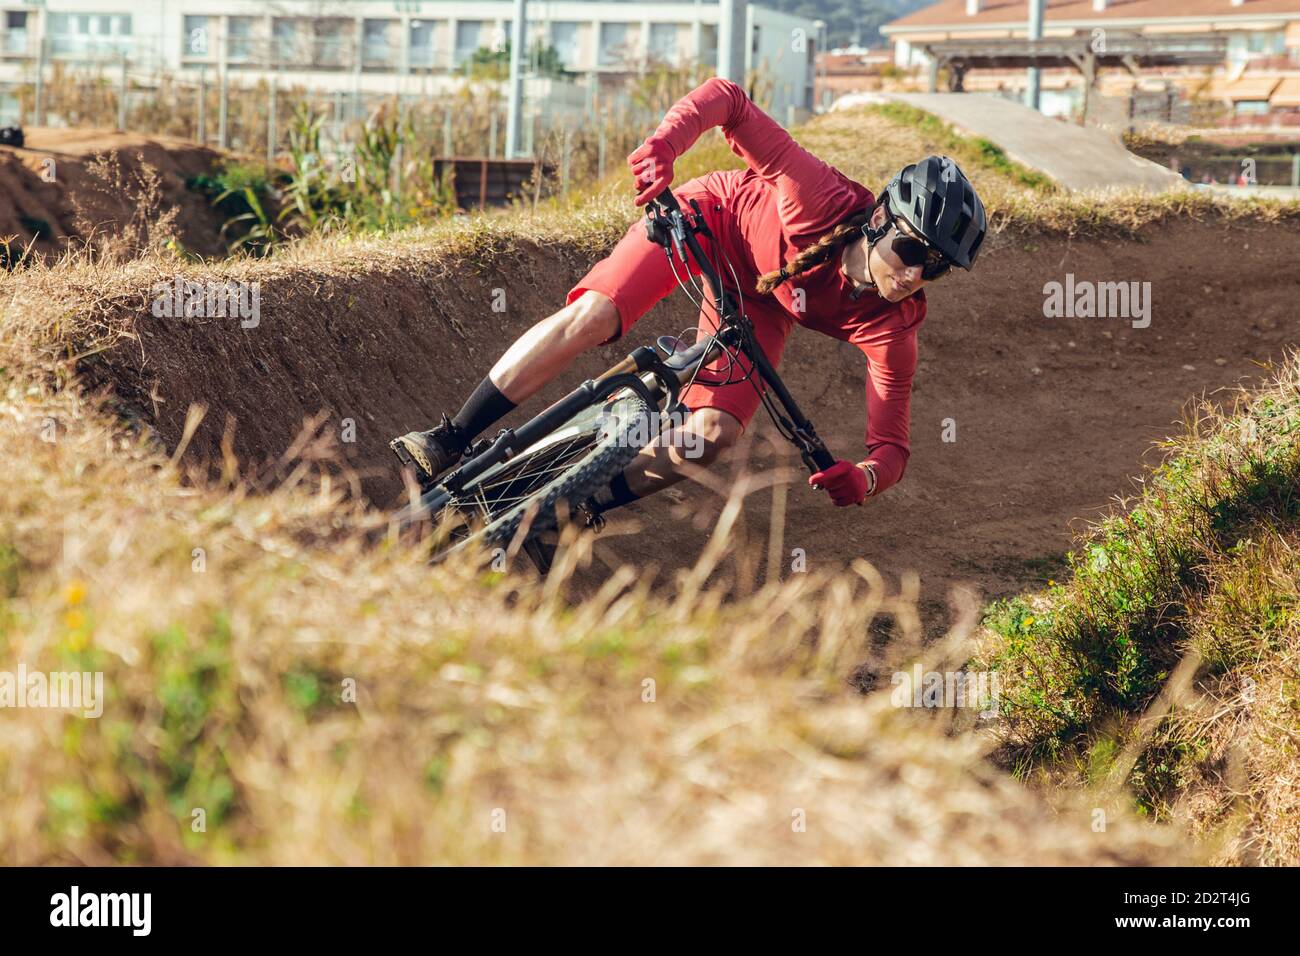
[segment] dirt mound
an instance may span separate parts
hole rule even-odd
[[[86,238],[85,221],[107,233],[119,232],[136,211],[137,196],[115,190],[91,169],[100,153],[115,156],[127,180],[134,180],[146,165],[155,169],[159,178],[160,211],[175,210],[177,236],[186,249],[204,256],[223,256],[226,246],[220,235],[222,221],[204,196],[185,187],[192,176],[211,170],[221,155],[216,151],[170,137],[151,137],[105,130],[25,128],[25,148],[0,147],[0,236],[12,236],[15,249],[34,241],[33,252],[48,259],[63,251],[69,238]]]
[[[1097,515],[1196,395],[1254,378],[1299,337],[1294,304],[1300,289],[1300,234],[1282,225],[1184,221],[1147,229],[1137,241],[1077,241],[1002,233],[992,239],[975,276],[958,275],[933,286],[916,382],[910,470],[901,485],[863,509],[838,510],[798,482],[789,492],[781,562],[788,570],[793,549],[801,549],[808,567],[842,566],[860,555],[892,577],[916,569],[930,612],[941,607],[953,582],[973,582],[986,597],[1011,593],[1058,573],[1072,519]],[[137,264],[115,279],[111,300],[82,291],[68,307],[131,333],[133,338],[86,361],[91,381],[107,385],[172,446],[179,440],[192,402],[209,408],[186,454],[218,460],[222,434],[233,421],[235,451],[256,462],[283,454],[308,419],[321,413],[373,502],[388,506],[401,493],[386,444],[390,437],[455,408],[509,341],[556,306],[591,261],[591,254],[565,244],[487,240],[477,273],[462,251],[448,254],[418,243],[342,246],[315,266],[298,261],[230,265],[220,275],[188,270],[188,279],[258,281],[261,311],[255,327],[234,319],[167,318],[151,314],[155,283],[172,280],[154,265]],[[856,349],[798,330],[787,351],[781,373],[836,453],[858,457],[864,434],[863,361]],[[624,515],[654,533],[618,537],[616,522],[596,549],[602,560],[668,567],[691,565],[704,545],[719,496],[705,488],[680,486],[659,500],[633,506]],[[1044,285],[1078,279],[1150,281],[1151,326],[1139,329],[1122,318],[1044,318]],[[606,367],[629,348],[690,324],[685,298],[677,295],[646,317],[628,341],[583,358],[565,379],[566,388]],[[765,491],[751,498],[745,529],[755,549],[767,546],[771,499]],[[796,464],[792,453],[768,446],[769,423],[760,422],[750,456],[755,469]]]

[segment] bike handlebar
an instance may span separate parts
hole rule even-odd
[[[720,278],[699,246],[692,228],[679,228],[686,216],[670,188],[666,188],[650,201],[658,215],[668,218],[676,214],[672,242],[685,262],[687,249],[714,293],[718,314],[725,320],[736,306],[726,292]],[[811,471],[825,470],[834,464],[835,459],[815,432],[811,423],[800,412],[796,403],[760,349],[755,342],[751,347],[751,356],[761,376],[778,396],[790,414],[800,435],[799,446],[806,464]]]
[[[654,197],[651,201],[664,207],[667,212],[680,211],[680,206],[672,192],[671,187],[666,187],[658,196]]]

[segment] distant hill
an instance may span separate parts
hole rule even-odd
[[[936,0],[750,0],[760,5],[815,20],[825,20],[829,30],[829,43],[832,48],[856,42],[864,46],[880,46],[885,44],[885,39],[878,31],[880,26],[932,3]]]
[[[935,0],[755,0],[761,5],[812,19],[822,19],[828,24],[829,40],[831,48],[856,42],[864,46],[883,46],[886,39],[878,32],[880,26],[918,9],[932,4]]]

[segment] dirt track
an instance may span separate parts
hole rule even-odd
[[[1127,491],[1153,441],[1170,434],[1189,399],[1264,375],[1261,366],[1300,340],[1294,305],[1300,292],[1300,234],[1284,226],[1181,223],[1154,231],[1141,243],[996,236],[973,276],[957,275],[933,286],[914,398],[911,463],[905,481],[868,507],[841,510],[802,486],[790,490],[783,553],[803,547],[809,568],[865,557],[892,578],[909,569],[920,571],[928,610],[938,612],[952,583],[973,583],[986,597],[1021,590],[1058,570],[1072,520],[1094,517],[1114,495]],[[89,370],[174,443],[192,401],[210,406],[188,454],[215,458],[226,416],[234,417],[240,456],[260,461],[287,448],[305,418],[326,410],[332,420],[354,419],[357,441],[342,448],[376,504],[391,504],[399,493],[386,446],[388,438],[455,408],[514,335],[554,308],[589,263],[570,248],[533,248],[510,252],[484,276],[395,253],[381,261],[365,260],[348,273],[269,270],[262,286],[261,323],[248,330],[229,320],[158,319],[149,314],[144,295],[117,297],[114,321],[132,323],[140,339],[100,356]],[[795,331],[781,372],[834,451],[857,458],[864,433],[863,360],[857,350],[810,332]],[[707,528],[719,498],[704,488],[682,486],[671,508],[656,500],[627,509],[627,517],[658,528],[654,537],[606,535],[597,553],[609,562],[692,564],[707,539],[686,517]],[[1044,319],[1043,283],[1063,280],[1069,271],[1079,279],[1152,282],[1151,327],[1134,330],[1126,319]],[[565,384],[604,369],[630,348],[687,325],[689,314],[680,301],[660,305],[625,342],[583,358]],[[767,541],[770,494],[752,496],[745,519],[754,548]],[[756,428],[755,467],[771,467],[768,423]],[[493,288],[506,289],[506,312],[492,312]],[[957,441],[943,442],[943,421],[955,419]]]

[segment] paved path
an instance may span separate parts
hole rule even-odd
[[[881,93],[850,94],[836,101],[833,110],[892,99],[904,102],[940,117],[963,133],[982,137],[1000,146],[1015,162],[1044,173],[1060,185],[1072,191],[1118,188],[1159,192],[1178,187],[1184,180],[1168,169],[1127,151],[1114,136],[1102,130],[1049,118],[1014,101],[991,95],[968,93]]]

